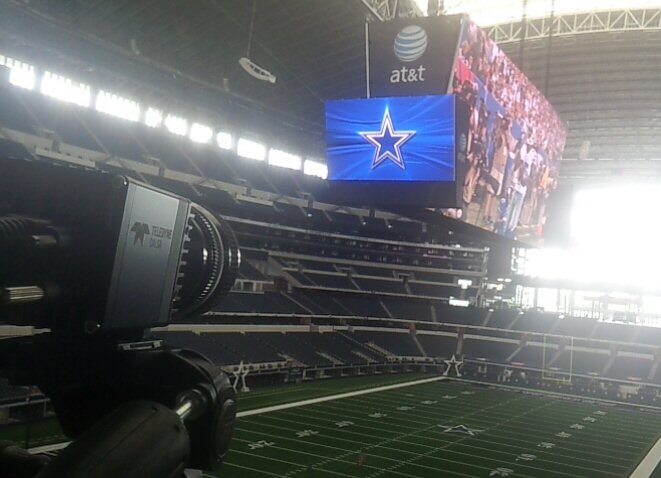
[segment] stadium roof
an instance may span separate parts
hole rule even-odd
[[[553,11],[553,15],[562,15],[614,10],[654,8],[661,7],[661,2],[657,0],[531,0],[525,1],[521,0],[443,0],[444,13],[468,13],[475,22],[483,27],[521,20],[525,12],[525,17],[531,19],[549,17]],[[427,0],[416,0],[422,9],[426,9]]]

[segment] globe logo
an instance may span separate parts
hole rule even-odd
[[[404,62],[411,62],[416,60],[424,54],[427,46],[427,35],[425,30],[421,27],[417,25],[410,25],[403,28],[396,36],[394,44],[394,52],[398,59]]]

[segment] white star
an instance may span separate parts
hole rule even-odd
[[[471,429],[463,425],[450,426],[438,425],[441,427],[446,429],[442,433],[457,433],[466,434],[470,436],[475,436],[476,433],[484,431],[480,429]]]
[[[405,165],[400,148],[406,142],[417,132],[413,131],[395,131],[391,117],[387,107],[382,120],[380,132],[358,132],[364,139],[376,147],[371,167],[372,170],[381,164],[388,158],[402,169],[405,170]]]
[[[446,365],[446,368],[443,373],[444,376],[448,376],[449,373],[451,368],[453,367],[455,368],[455,372],[457,377],[461,377],[461,374],[459,370],[460,367],[463,366],[463,361],[458,361],[455,356],[454,354],[453,354],[450,360],[443,360]]]

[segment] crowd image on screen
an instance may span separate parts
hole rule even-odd
[[[545,220],[545,205],[550,192],[557,186],[558,164],[566,138],[566,129],[547,99],[481,29],[468,20],[461,39],[452,88],[458,99],[467,103],[470,110],[467,156],[468,167],[463,186],[463,220],[512,238],[526,236],[533,238],[540,236]]]

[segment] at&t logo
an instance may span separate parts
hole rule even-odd
[[[394,45],[394,52],[397,58],[403,62],[408,63],[418,60],[423,55],[426,50],[428,41],[426,32],[420,25],[410,25],[402,28],[395,38]],[[402,66],[401,68],[392,70],[390,77],[390,83],[399,83],[418,82],[425,81],[424,77],[425,67],[422,65],[410,67]]]

